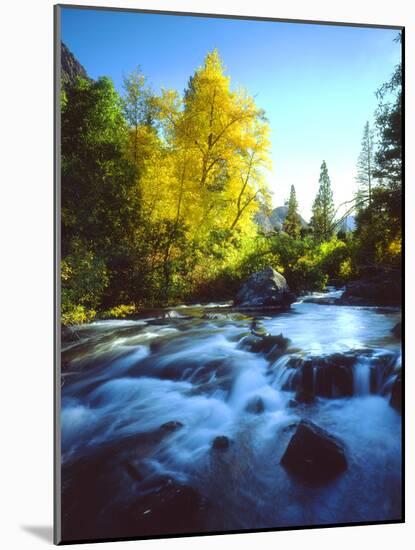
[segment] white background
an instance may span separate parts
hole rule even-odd
[[[53,301],[52,242],[53,214],[53,69],[52,60],[53,0],[3,0],[0,13],[0,136],[0,209],[1,262],[0,271],[0,393],[1,419],[0,442],[0,546],[8,550],[26,550],[51,544],[52,508],[52,445],[53,343],[52,339]],[[172,549],[209,548],[267,548],[347,549],[351,548],[402,549],[413,547],[415,538],[414,409],[414,298],[413,290],[415,191],[414,179],[415,67],[415,18],[411,10],[412,1],[314,0],[279,2],[260,0],[243,3],[239,0],[162,0],[82,2],[77,3],[214,13],[228,13],[289,18],[402,25],[406,25],[407,75],[406,97],[407,145],[406,165],[407,243],[407,351],[406,374],[407,414],[406,428],[407,458],[406,474],[407,502],[407,525],[375,526],[166,540],[116,543],[113,548]]]

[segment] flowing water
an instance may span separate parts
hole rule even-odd
[[[225,531],[323,524],[395,520],[401,517],[401,417],[389,404],[391,388],[400,367],[400,343],[390,332],[401,316],[399,310],[309,303],[305,300],[294,304],[288,312],[259,315],[255,320],[214,304],[151,312],[136,320],[96,322],[66,331],[63,338],[61,427],[62,435],[63,522],[66,539],[133,536],[171,532]],[[280,464],[280,460],[301,418],[309,419],[345,442],[349,469],[332,481],[314,486],[292,476]],[[281,348],[256,349],[252,342],[258,330],[274,335],[281,334],[290,341]],[[305,379],[306,364],[313,372],[308,386],[315,399],[309,404],[293,403],[295,394]],[[339,296],[333,289],[327,296]],[[156,523],[147,520],[153,513]]]

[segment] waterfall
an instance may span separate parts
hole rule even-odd
[[[356,363],[353,367],[353,374],[354,394],[362,396],[363,395],[368,395],[370,392],[370,385],[371,363],[368,357],[360,357]]]

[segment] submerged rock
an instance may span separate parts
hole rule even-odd
[[[201,527],[202,512],[206,504],[205,499],[193,488],[170,479],[160,487],[149,493],[142,496],[129,506],[122,521],[131,529],[135,529],[136,533],[145,534],[177,533],[190,531]]]
[[[243,338],[241,342],[241,347],[255,353],[261,353],[265,355],[269,361],[274,361],[286,352],[290,343],[290,339],[284,337],[282,333],[278,335],[273,335],[265,333],[261,334],[255,332]]]
[[[179,421],[173,420],[165,423],[160,426],[160,428],[162,431],[170,433],[176,431],[181,428],[183,427],[183,423]]]
[[[213,449],[217,450],[224,451],[228,449],[230,445],[230,439],[226,436],[218,436],[213,440],[212,447]]]
[[[138,482],[142,482],[144,478],[144,476],[133,462],[126,460],[124,463],[125,469],[128,474],[134,481]]]
[[[269,267],[261,271],[252,274],[241,286],[234,300],[234,305],[243,308],[251,309],[272,308],[276,308],[287,309],[295,300],[295,295],[291,293],[285,278],[271,267]]]
[[[313,391],[306,390],[302,389],[301,389],[296,392],[295,399],[295,403],[298,404],[309,404],[315,401],[315,396]]]
[[[265,405],[263,400],[261,397],[257,396],[257,397],[252,398],[248,403],[246,407],[246,411],[251,413],[254,414],[259,414],[263,413],[265,409]]]
[[[310,421],[302,420],[293,435],[281,460],[281,464],[291,473],[308,482],[322,483],[330,480],[345,471],[348,467],[344,445],[340,440],[334,437],[328,432]]]
[[[368,349],[339,353],[335,353],[324,356],[313,356],[303,357],[299,355],[292,355],[282,368],[289,371],[281,388],[282,390],[296,392],[296,401],[304,403],[313,401],[313,397],[334,398],[350,397],[356,394],[370,393],[383,395],[388,390],[387,386],[394,371],[397,358],[397,354],[393,352],[380,354]],[[276,376],[280,376],[280,367],[278,362],[270,367],[270,371],[274,372]]]

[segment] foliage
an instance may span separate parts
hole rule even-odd
[[[104,319],[113,319],[111,318],[119,319],[123,319],[130,316],[136,312],[136,308],[134,304],[120,304],[122,305],[115,306],[104,312],[99,316]]]
[[[375,156],[374,176],[378,182],[377,186],[373,189],[371,202],[368,207],[359,210],[356,218],[357,228],[354,237],[353,270],[359,276],[372,275],[381,272],[394,271],[399,278],[401,271],[402,215],[402,75],[401,65],[397,65],[390,81],[382,85],[377,92],[380,104],[376,112],[376,121],[379,139],[379,143]]]
[[[357,164],[357,173],[356,180],[359,186],[356,201],[357,209],[359,210],[366,206],[370,207],[372,196],[374,161],[374,132],[370,127],[369,122],[366,122],[364,129],[361,146],[361,150]]]
[[[329,240],[333,234],[334,230],[334,204],[330,180],[326,163],[324,160],[321,167],[319,182],[319,189],[312,207],[312,216],[310,224],[312,229],[313,234],[316,240],[321,241]]]
[[[400,63],[396,68],[390,80],[378,89],[377,95],[380,100],[379,106],[376,112],[376,123],[380,139],[379,145],[376,155],[376,165],[374,173],[375,177],[395,188],[401,187],[402,178],[402,67]]]
[[[329,280],[345,281],[380,265],[400,270],[401,242],[401,166],[399,69],[379,91],[381,101],[376,120],[381,143],[373,157],[370,127],[366,125],[360,169],[361,192],[370,192],[370,208],[360,207],[357,217],[357,230],[353,236],[334,237],[334,206],[327,165],[323,162],[309,231],[301,229],[295,187],[291,187],[287,216],[281,232],[263,235],[258,232],[254,217],[257,210],[266,211],[270,205],[270,193],[265,179],[270,163],[269,127],[265,114],[245,90],[232,88],[218,52],[214,49],[190,78],[183,95],[172,89],[153,93],[139,67],[124,78],[124,97],[118,94],[108,77],[93,81],[80,78],[66,85],[62,95],[62,324],[78,324],[98,318],[124,318],[134,314],[140,306],[158,306],[182,301],[232,299],[241,281],[254,272],[271,265],[285,276],[292,290],[299,292],[323,288]],[[375,188],[365,175],[379,179]]]
[[[61,264],[61,297],[62,321],[65,324],[78,324],[92,320],[96,314],[96,310],[100,307],[103,294],[109,283],[109,278],[107,269],[104,261],[91,250],[85,247],[84,243],[77,239],[73,239],[70,254],[66,255]]]
[[[294,185],[291,186],[289,201],[288,199],[288,210],[287,215],[284,221],[283,230],[288,234],[293,237],[298,238],[301,232],[301,224],[300,217],[298,211],[298,204]]]

